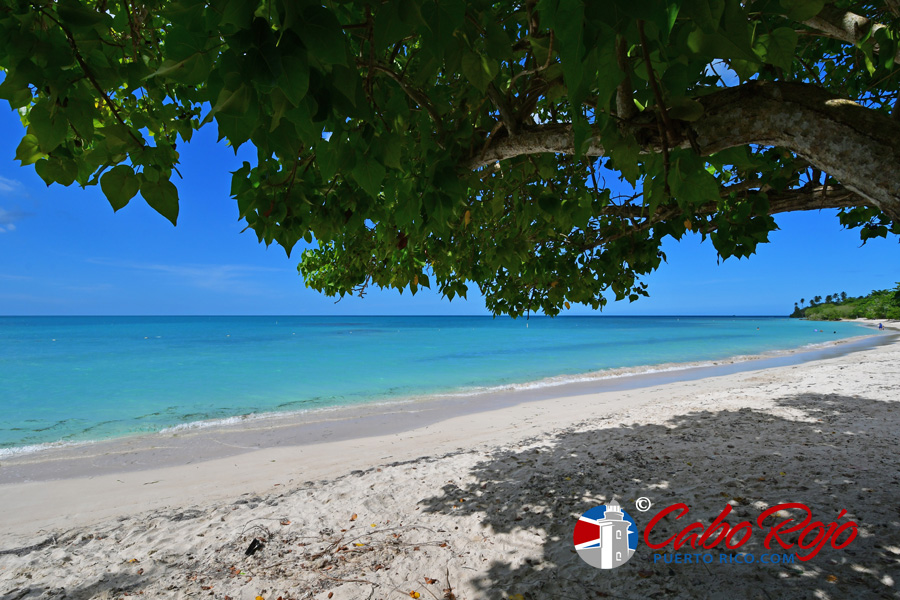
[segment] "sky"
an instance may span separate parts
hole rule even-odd
[[[177,182],[182,203],[177,228],[156,213],[138,196],[115,215],[98,186],[87,188],[46,186],[30,166],[21,168],[13,155],[24,132],[17,113],[0,104],[0,315],[488,315],[484,302],[473,285],[468,299],[449,301],[426,289],[415,296],[393,290],[371,290],[364,299],[346,298],[338,302],[304,286],[296,270],[299,249],[290,260],[279,246],[264,247],[238,217],[237,203],[229,196],[231,172],[252,155],[248,144],[237,155],[223,143],[217,143],[213,126],[196,133],[191,143],[179,145],[183,180]],[[843,230],[832,211],[776,216],[779,228],[751,259],[719,261],[711,244],[694,235],[663,245],[669,262],[646,279],[651,297],[634,302],[609,303],[602,315],[786,315],[798,299],[844,291],[853,296],[891,287],[900,279],[900,246],[896,239],[871,241],[861,248],[857,232]],[[583,315],[600,314],[587,307],[574,306],[563,314]]]

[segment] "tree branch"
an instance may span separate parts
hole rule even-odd
[[[885,0],[885,4],[886,4],[893,15],[900,18],[900,0]]]
[[[518,123],[511,109],[505,99],[492,81],[488,87],[487,91],[489,96],[499,112],[502,120],[507,130],[511,136],[517,135],[519,130]]]
[[[845,189],[826,186],[820,186],[812,189],[806,188],[767,193],[769,204],[768,215],[790,212],[857,207],[869,205],[865,199],[851,191]],[[597,215],[625,219],[644,219],[640,222],[632,225],[623,230],[603,235],[599,230],[592,230],[597,236],[594,240],[578,249],[581,253],[649,229],[658,224],[674,218],[682,219],[683,210],[676,205],[661,208],[654,216],[646,217],[646,207],[641,204],[628,204],[626,205],[608,205]],[[720,210],[718,203],[712,202],[693,210],[693,215],[700,216],[715,214]],[[711,223],[704,231],[708,233],[715,230],[715,224]],[[735,186],[722,189],[723,196],[731,192]]]
[[[835,39],[854,45],[858,44],[870,34],[880,29],[885,29],[886,25],[875,23],[866,17],[828,5],[816,16],[803,22],[807,26]],[[900,65],[900,50],[894,56],[894,62]]]
[[[431,104],[425,95],[407,84],[402,76],[391,69],[387,66],[376,62],[371,63],[363,61],[357,63],[361,66],[367,67],[386,74],[397,83],[406,94],[418,105],[428,112],[438,131],[442,133],[442,122],[436,110]]]
[[[616,58],[619,69],[623,71],[624,77],[617,88],[616,103],[617,116],[622,120],[629,120],[637,114],[637,108],[634,103],[633,96],[633,90],[630,75],[630,67],[627,54],[627,43],[624,37],[620,36],[617,40],[616,49]]]
[[[667,198],[671,196],[670,188],[668,182],[670,170],[669,148],[670,144],[675,143],[678,138],[668,117],[666,106],[662,97],[652,65],[649,48],[645,34],[642,20],[638,20],[637,24],[643,55],[643,59],[647,70],[649,82],[657,105],[657,112],[656,116],[660,136],[662,143],[662,150],[664,170],[663,175],[664,194]]]
[[[648,78],[658,109],[659,115],[665,128],[667,138],[666,142],[663,146],[664,149],[678,141],[679,137],[671,121],[668,116],[668,112],[658,84],[656,75],[653,69],[647,39],[644,33],[643,21],[638,19],[638,29],[640,37],[644,60],[648,73]]]
[[[80,52],[73,35],[66,26],[52,15],[43,10],[40,12],[57,24],[64,33],[71,47],[76,60],[81,67],[85,75],[92,85],[101,96],[115,118],[118,122],[128,130],[129,135],[139,148],[143,148],[144,144],[136,137],[131,129],[125,122],[119,113],[118,108],[107,93],[98,82]]]
[[[889,116],[837,97],[813,85],[781,82],[751,82],[737,87],[724,89],[696,99],[704,106],[704,117],[692,123],[676,123],[694,136],[702,155],[709,155],[728,148],[753,144],[786,148],[836,179],[840,183],[886,213],[894,220],[900,221],[900,179],[894,175],[895,166],[900,163],[900,123]],[[473,156],[462,164],[469,169],[476,169],[498,161],[523,155],[543,153],[575,154],[571,124],[547,124],[525,130],[516,137],[498,139],[480,155]],[[662,143],[657,134],[642,123],[634,123],[632,133],[642,144],[642,152],[646,154],[660,152]],[[599,139],[597,129],[584,154],[590,157],[604,156],[606,152]],[[689,148],[691,143],[683,139],[676,147]]]
[[[779,192],[767,191],[769,206],[767,214],[771,215],[789,212],[844,208],[867,206],[866,200],[857,194],[842,187],[818,186],[814,188],[805,188],[786,190]],[[624,205],[609,205],[603,208],[598,215],[632,219],[647,218],[646,207],[642,204],[628,204]],[[673,207],[675,212],[664,210],[647,219],[656,223],[683,213],[679,207]],[[698,215],[713,214],[721,210],[716,203],[709,203],[698,208],[694,212]],[[732,192],[734,185],[722,189],[722,195],[725,196]],[[742,194],[751,190],[741,190]]]

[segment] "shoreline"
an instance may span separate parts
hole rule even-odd
[[[313,436],[308,442],[298,435],[288,436],[300,443],[314,443],[323,439],[316,436],[318,425],[363,417],[375,420],[378,416],[409,412],[433,412],[439,419],[455,413],[473,412],[558,396],[644,387],[670,382],[714,376],[754,368],[814,360],[836,348],[844,352],[853,352],[878,343],[876,322],[858,319],[852,322],[875,329],[874,333],[827,341],[794,348],[765,351],[761,353],[695,361],[652,364],[546,377],[529,381],[432,393],[420,396],[388,398],[376,401],[296,411],[252,413],[210,420],[190,421],[152,432],[139,432],[93,440],[59,441],[0,449],[0,484],[23,480],[22,475],[10,475],[10,468],[16,470],[25,465],[56,460],[87,459],[100,455],[112,455],[151,450],[169,438],[243,431],[249,434],[268,427],[286,428],[295,426],[308,427]],[[58,475],[73,477],[88,474],[86,468],[68,468]],[[220,454],[204,453],[203,461],[230,454],[220,448]],[[347,431],[338,437],[345,439],[359,435],[359,431]],[[46,472],[32,474],[39,479],[54,477]],[[422,423],[414,421],[401,426],[408,428]],[[175,464],[171,459],[160,466]],[[104,468],[113,469],[108,463]]]
[[[778,590],[778,597],[888,597],[898,592],[891,574],[900,570],[900,528],[895,511],[900,459],[895,450],[900,408],[900,340],[886,335],[884,345],[816,360],[643,387],[559,396],[455,416],[398,433],[374,431],[372,436],[302,445],[283,445],[180,466],[0,486],[0,529],[6,534],[0,549],[0,592],[23,598],[48,597],[43,590],[63,588],[71,598],[144,593],[150,597],[321,598],[403,597],[411,591],[440,593],[449,584],[459,600],[520,595],[529,600],[572,593],[627,597],[766,597],[762,590]],[[845,509],[861,534],[846,550],[826,547],[814,561],[786,566],[672,565],[656,564],[645,544],[625,566],[603,574],[580,562],[571,547],[572,525],[587,508],[615,498],[644,526],[653,513],[636,512],[634,501],[648,496],[657,507],[685,501],[691,508],[690,520],[712,521],[727,503],[737,520],[753,520],[767,505],[803,501],[826,525]],[[243,553],[254,536],[266,539],[265,550],[249,558]],[[683,527],[682,522],[666,525],[666,537]],[[765,552],[757,539],[745,551]]]
[[[875,333],[786,350],[776,350],[754,355],[742,355],[716,360],[617,368],[574,376],[563,376],[469,392],[438,394],[423,397],[285,413],[267,413],[230,417],[221,422],[192,422],[157,432],[137,434],[102,440],[57,444],[0,456],[0,497],[3,485],[126,473],[200,463],[281,446],[307,446],[326,442],[347,441],[386,433],[399,434],[456,417],[478,414],[528,403],[591,394],[619,392],[725,376],[737,373],[799,364],[863,351],[891,343],[898,336]]]

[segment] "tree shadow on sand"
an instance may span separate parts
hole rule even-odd
[[[109,600],[121,598],[127,595],[137,596],[139,589],[147,584],[153,577],[153,572],[140,575],[129,573],[108,573],[94,581],[83,581],[78,585],[70,587],[49,587],[37,584],[10,591],[5,595],[0,592],[0,600],[29,600],[36,599],[85,600]]]
[[[450,515],[475,514],[485,526],[485,543],[491,543],[491,533],[510,534],[509,560],[492,564],[473,583],[490,598],[521,593],[526,600],[545,598],[787,598],[896,598],[900,576],[900,462],[897,451],[900,413],[899,404],[855,397],[807,394],[778,399],[774,410],[703,411],[677,416],[664,425],[626,425],[588,429],[590,421],[547,442],[500,451],[471,470],[476,481],[461,486],[448,484],[441,495],[424,500],[424,510]],[[658,509],[684,501],[692,512],[676,522],[669,516],[654,530],[654,537],[662,541],[696,520],[708,525],[728,503],[734,507],[726,522],[751,521],[754,535],[738,552],[755,554],[797,551],[763,547],[764,532],[756,526],[756,517],[770,505],[796,501],[810,507],[814,520],[842,523],[851,519],[859,525],[859,536],[843,550],[826,546],[811,561],[774,565],[721,564],[719,553],[733,553],[720,547],[709,552],[716,558],[712,564],[667,564],[654,560],[654,552],[643,542],[643,529]],[[635,519],[642,536],[635,554],[627,564],[612,570],[596,570],[581,561],[572,547],[572,529],[582,512],[615,497]],[[640,497],[648,497],[655,505],[647,512],[639,512],[633,502]],[[848,511],[844,519],[837,519],[842,508]],[[680,552],[698,552],[687,545]]]

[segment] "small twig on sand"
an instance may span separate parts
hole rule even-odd
[[[451,583],[450,584],[449,565],[446,568],[446,577],[447,587],[444,591],[444,600],[456,600],[456,597],[453,591]]]
[[[363,583],[379,587],[379,584],[367,580],[355,579],[342,579],[333,577],[328,575],[324,573],[318,573],[322,576],[328,579],[339,582],[344,583]]]

